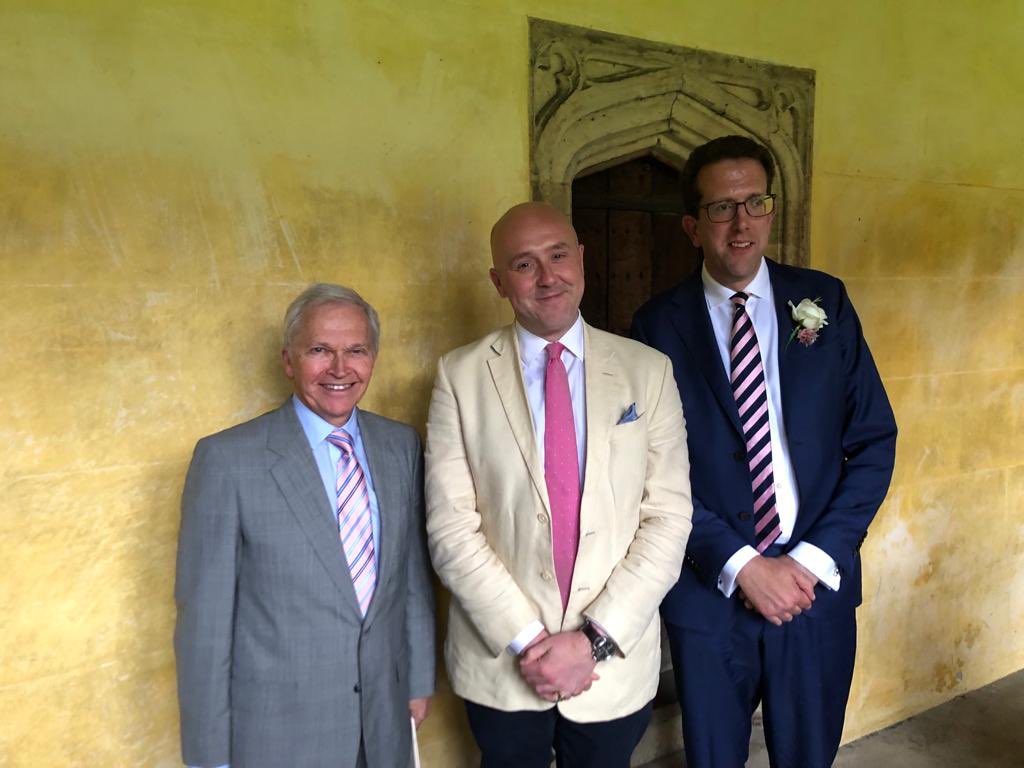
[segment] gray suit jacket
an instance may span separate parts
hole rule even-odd
[[[434,607],[423,534],[422,457],[418,435],[411,427],[360,410],[360,428],[379,505],[381,525],[378,583],[367,617],[362,621],[329,503],[312,454],[291,401],[274,411],[198,442],[183,493],[175,594],[178,610],[175,638],[183,759],[189,765],[214,766],[230,762],[232,768],[278,768],[286,766],[345,768],[355,765],[361,737],[369,768],[405,766],[411,753],[408,700],[432,694],[434,683]]]

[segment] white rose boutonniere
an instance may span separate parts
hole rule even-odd
[[[816,341],[822,328],[828,324],[826,312],[818,304],[821,300],[821,296],[814,299],[803,299],[795,307],[791,300],[787,303],[791,309],[792,318],[796,324],[787,342],[787,346],[796,338],[802,345],[809,347]]]

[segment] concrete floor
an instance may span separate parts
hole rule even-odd
[[[1024,670],[1016,673],[889,728],[842,746],[834,768],[1024,768]],[[759,726],[751,745],[751,756],[746,768],[768,768],[768,760]],[[685,768],[685,757],[681,753],[646,764],[643,768]]]

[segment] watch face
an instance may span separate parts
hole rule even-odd
[[[608,639],[602,636],[597,636],[592,641],[592,654],[595,661],[603,661],[612,655],[613,649],[611,644]]]
[[[592,658],[597,662],[603,661],[607,659],[615,653],[616,649],[614,644],[610,639],[599,632],[590,623],[585,623],[583,627],[583,632],[590,641],[592,649]]]

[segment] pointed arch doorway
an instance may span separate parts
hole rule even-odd
[[[681,210],[667,199],[671,171],[681,169],[693,148],[726,133],[745,135],[768,147],[778,169],[772,191],[781,197],[769,253],[784,263],[808,265],[814,89],[814,71],[640,39],[530,18],[530,151],[532,195],[573,216],[576,225],[586,231],[589,250],[607,249],[608,279],[616,284],[596,287],[584,301],[597,325],[604,311],[609,329],[621,331],[626,306],[640,295],[636,279],[638,267],[621,252],[642,249],[638,218],[624,215],[628,210],[650,213],[651,248],[685,249],[684,237],[677,230]],[[678,269],[683,275],[690,266],[685,254],[680,265],[653,255],[650,270],[655,293],[666,269]],[[635,186],[646,179],[652,184],[646,208],[621,207],[636,204]],[[587,275],[588,283],[602,274],[593,268]],[[593,196],[604,194],[609,200],[595,204]],[[674,226],[663,221],[670,213],[677,218]],[[596,211],[606,211],[603,226]],[[601,225],[614,237],[601,236]]]

